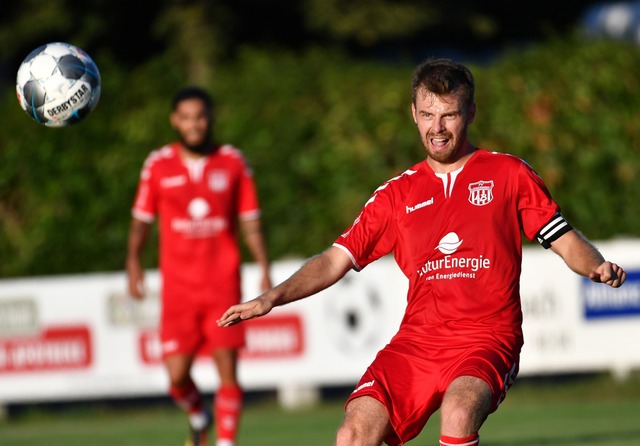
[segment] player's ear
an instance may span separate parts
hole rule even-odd
[[[177,129],[177,117],[175,112],[172,112],[169,117],[169,121],[171,125],[174,129]]]
[[[474,101],[470,106],[468,110],[467,117],[467,124],[470,124],[474,122],[476,114],[476,105]]]
[[[411,106],[412,115],[414,122],[414,123],[418,124],[417,123],[416,107],[415,103],[412,103]]]

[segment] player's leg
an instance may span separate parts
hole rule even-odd
[[[462,444],[471,446],[479,444],[479,430],[490,413],[494,412],[505,397],[517,374],[519,346],[513,347],[507,342],[503,344],[472,346],[446,370],[445,376],[451,376],[451,382],[443,384],[446,389],[444,393],[440,409],[441,419],[441,445],[451,445]]]
[[[199,445],[203,446],[208,444],[207,434],[211,421],[211,416],[205,406],[201,395],[190,374],[193,357],[185,354],[168,355],[164,359],[165,365],[169,376],[170,386],[169,393],[174,402],[187,413],[192,431],[191,439],[189,444]]]
[[[186,354],[172,354],[164,357],[164,362],[168,375],[171,387],[180,387],[189,386],[191,381],[190,374],[191,367],[193,360],[193,356]]]
[[[478,431],[490,412],[493,396],[489,385],[482,379],[472,376],[459,376],[449,386],[444,395],[441,407],[441,445],[453,445],[457,444],[474,445],[479,443]]]
[[[177,405],[184,409],[188,416],[190,431],[186,444],[198,446],[208,445],[208,435],[212,422],[210,410],[205,404],[201,393],[191,375],[193,361],[202,345],[204,338],[200,324],[202,311],[193,290],[171,281],[165,281],[163,290],[160,335],[163,358],[170,382],[170,395]]]
[[[243,398],[243,392],[237,380],[237,368],[238,350],[235,348],[216,348],[213,353],[213,357],[218,373],[220,380],[220,385],[216,393],[214,401],[214,414],[216,421],[216,430],[217,446],[233,446],[236,440],[239,422],[242,410]]]
[[[202,324],[206,339],[206,346],[212,354],[219,378],[219,386],[214,395],[213,410],[216,423],[216,446],[233,446],[236,440],[243,406],[243,390],[239,383],[237,373],[239,349],[245,345],[245,323],[223,328],[217,326],[217,318],[231,305],[241,301],[240,282],[234,284],[230,282],[224,293],[218,289],[211,290],[211,294],[215,296],[211,301],[205,312]]]
[[[378,446],[382,444],[384,438],[387,438],[393,432],[388,415],[387,410],[382,403],[374,398],[367,396],[362,396],[352,400],[347,404],[343,421],[337,432],[335,446]]]

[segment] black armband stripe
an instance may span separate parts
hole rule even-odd
[[[571,226],[560,213],[556,213],[551,219],[539,232],[536,236],[539,243],[546,249],[550,248],[552,242],[556,240],[564,234],[573,229]]]

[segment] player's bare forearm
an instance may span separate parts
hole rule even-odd
[[[144,289],[144,272],[140,264],[132,262],[128,262],[127,267],[128,289],[130,296],[136,299],[140,299],[144,297],[145,294]]]
[[[262,271],[262,278],[260,284],[260,290],[264,292],[273,286],[270,277],[270,263],[268,258],[266,246],[262,232],[260,219],[253,219],[240,222],[241,229],[244,236],[245,242],[255,261],[260,267]]]
[[[302,267],[286,280],[253,300],[230,307],[221,317],[218,321],[218,326],[229,326],[240,322],[267,314],[274,307],[279,306],[305,298],[325,289],[334,284],[352,268],[352,264],[348,255],[339,248],[331,247],[322,253],[308,260]]]
[[[129,294],[135,298],[142,298],[144,295],[144,273],[141,261],[141,254],[149,234],[150,224],[141,221],[134,218],[131,222],[129,233],[126,262],[126,270],[128,278],[128,284]]]
[[[349,257],[345,252],[336,247],[330,247],[322,253],[311,258],[295,273],[288,279],[277,287],[278,294],[274,303],[274,306],[282,305],[310,296],[331,286],[344,276],[353,266]]]
[[[622,285],[626,279],[626,272],[618,265],[606,260],[593,244],[580,233],[575,230],[571,230],[552,243],[552,250],[562,257],[568,266],[575,272],[583,276],[590,278],[593,282],[603,283],[616,288]]]

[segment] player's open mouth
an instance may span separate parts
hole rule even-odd
[[[449,138],[431,138],[430,140],[431,146],[435,149],[441,149],[448,145],[449,141]]]

